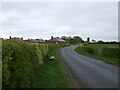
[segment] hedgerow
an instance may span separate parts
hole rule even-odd
[[[31,78],[32,80],[32,75],[34,72],[34,70],[37,70],[39,66],[38,63],[38,57],[36,55],[34,46],[29,44],[29,43],[24,42],[20,41],[12,40],[6,40],[8,41],[3,41],[3,45],[2,60],[3,65],[2,69],[3,68],[2,72],[3,74],[2,76],[3,88],[6,87],[16,88],[23,87],[21,88],[30,87],[30,85],[32,81]]]
[[[80,53],[82,54],[85,53],[95,54],[95,49],[92,48],[88,46],[79,46],[81,47],[77,47],[75,50]]]
[[[45,59],[50,55],[48,54],[54,47],[59,46],[61,45],[57,44],[59,45],[53,44],[54,45],[48,44],[28,43],[28,42],[16,40],[3,40],[2,51],[2,87],[5,88],[31,88],[32,84],[33,84],[33,80],[35,76],[35,72],[39,71],[40,65],[40,64],[45,63]]]
[[[91,56],[106,62],[108,63],[117,64],[115,65],[120,65],[120,63],[118,59],[120,58],[120,47],[116,44],[117,45],[103,44],[97,44],[93,45],[87,44],[89,45],[85,44],[81,44],[80,46],[75,49],[75,51],[76,51],[81,54],[88,56]]]
[[[117,58],[117,57],[120,58],[119,53],[120,55],[120,48],[116,47],[103,47],[102,52],[102,56],[108,57],[112,57]]]

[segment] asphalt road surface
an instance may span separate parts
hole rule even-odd
[[[74,50],[77,46],[78,45],[75,45],[67,47],[61,49],[60,51],[60,55],[65,66],[69,72],[71,77],[77,88],[118,88],[118,67],[114,65],[105,63],[99,60],[91,58],[81,55],[74,51]]]

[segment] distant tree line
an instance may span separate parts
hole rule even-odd
[[[120,42],[113,41],[107,42],[109,41],[105,42],[101,40],[98,41],[93,43],[89,43],[92,44],[120,44]]]
[[[61,37],[61,38],[66,41],[70,44],[76,44],[83,43],[84,42],[82,38],[78,36],[72,36],[74,37],[68,36],[70,37],[64,36]]]

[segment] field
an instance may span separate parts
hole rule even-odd
[[[82,46],[78,47],[75,49],[78,53],[88,56],[99,59],[105,62],[119,65],[118,59],[120,55],[119,56],[120,50],[120,48],[118,48],[118,44],[87,44],[89,45],[84,46],[86,45],[80,45]]]
[[[2,50],[3,48],[2,55],[2,65],[2,87],[5,88],[66,88],[73,87],[73,86],[67,74],[64,69],[58,56],[57,53],[59,49],[65,46],[64,44],[44,44],[32,43],[28,43],[23,41],[13,40],[3,40],[3,45]],[[56,59],[54,61],[50,61],[49,58],[49,57],[53,55],[54,55]]]

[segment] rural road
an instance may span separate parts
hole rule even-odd
[[[118,67],[114,65],[109,64],[102,62],[102,61],[87,57],[79,54],[74,51],[74,50],[77,46],[78,45],[75,45],[67,47],[61,49],[60,52],[60,57],[62,58],[62,62],[63,62],[67,70],[68,70],[70,75],[72,79],[75,84],[76,88],[118,88]]]

